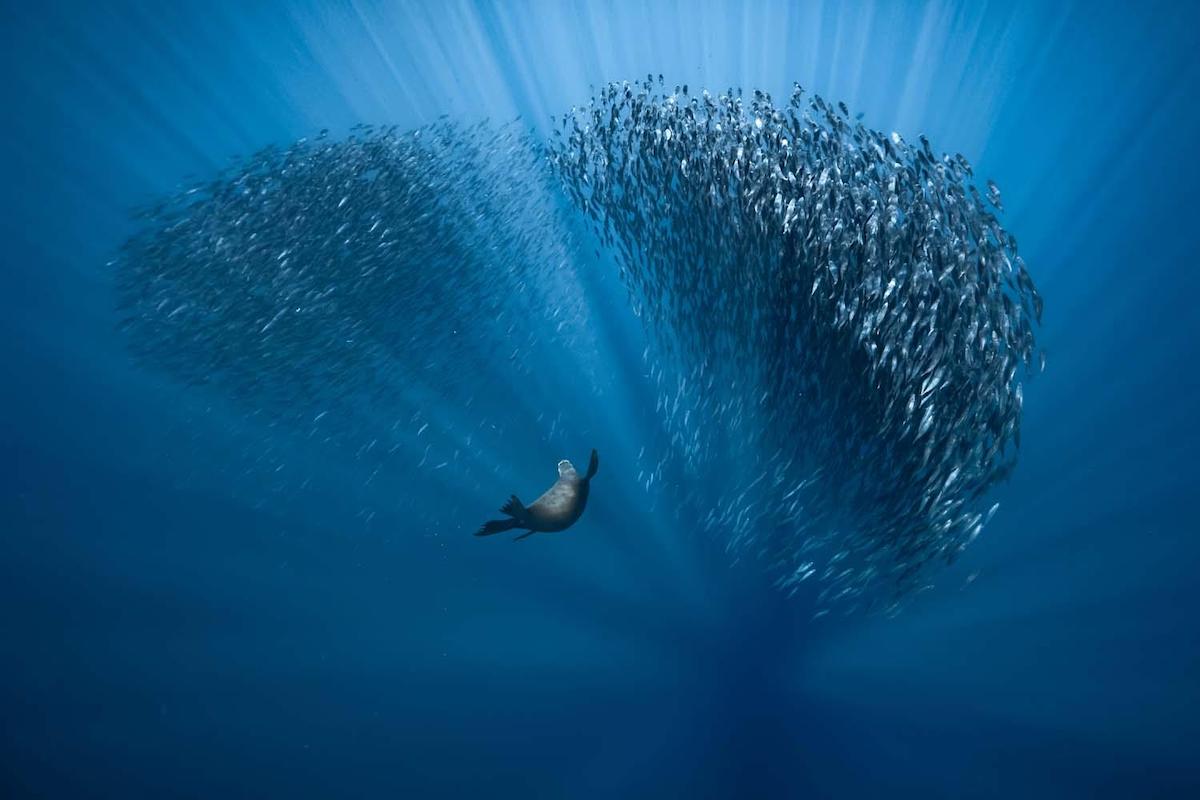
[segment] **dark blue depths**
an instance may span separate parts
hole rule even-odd
[[[1,777],[8,796],[821,796],[1183,796],[1200,786],[1196,542],[1197,277],[1191,224],[1196,216],[1194,4],[721,4],[613,3],[215,4],[7,5],[0,26],[3,85],[3,390],[0,394],[0,599],[4,614]],[[697,87],[759,86],[785,98],[793,81],[847,105],[871,126],[962,153],[1004,189],[1005,220],[1046,299],[1047,372],[1027,385],[1020,466],[994,494],[1002,509],[978,541],[895,619],[865,616],[812,621],[812,597],[783,598],[752,558],[731,565],[720,547],[674,515],[666,494],[637,480],[646,453],[662,443],[642,334],[611,263],[580,254],[562,271],[572,336],[542,318],[526,320],[540,344],[536,374],[507,379],[502,366],[463,365],[485,387],[470,405],[442,401],[433,381],[398,386],[395,412],[360,410],[351,437],[332,441],[210,387],[189,387],[133,363],[117,324],[109,259],[136,227],[128,211],[261,147],[369,121],[413,128],[439,118],[525,120],[539,131],[605,81],[652,73]],[[586,516],[572,531],[515,544],[468,535],[514,490],[529,500],[549,483],[559,457],[583,463],[591,446],[603,457]],[[464,441],[461,468],[425,461],[430,437]],[[373,431],[401,446],[385,461],[363,453]]]

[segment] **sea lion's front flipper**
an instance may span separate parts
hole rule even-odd
[[[533,535],[538,531],[531,530],[519,536],[514,538],[513,541],[519,541]]]
[[[598,469],[598,453],[594,448],[591,452],[589,464],[585,479],[590,480],[596,473]]]

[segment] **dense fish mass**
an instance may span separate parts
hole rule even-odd
[[[144,230],[127,242],[115,264],[121,313],[131,349],[141,360],[185,382],[212,384],[243,405],[272,417],[321,422],[327,432],[356,418],[378,423],[366,405],[395,414],[424,389],[443,402],[467,404],[486,376],[500,369],[507,382],[518,381],[533,369],[541,331],[558,331],[587,315],[565,276],[570,250],[568,229],[559,218],[560,197],[540,148],[514,125],[465,127],[444,120],[413,132],[359,125],[348,138],[302,140],[284,149],[268,148],[232,165],[223,174],[144,211]],[[418,430],[422,421],[403,417],[397,423]]]
[[[1022,377],[1031,371],[1042,304],[1012,235],[999,224],[1000,193],[990,180],[981,195],[965,157],[936,154],[924,136],[918,146],[868,128],[817,96],[806,102],[799,86],[782,109],[764,92],[711,94],[664,88],[661,76],[638,84],[612,83],[557,123],[550,154],[565,188],[616,257],[653,345],[647,355],[674,450],[683,455],[683,472],[706,486],[726,485],[719,497],[691,493],[704,527],[724,537],[731,552],[764,558],[788,592],[813,577],[824,608],[895,608],[899,598],[923,583],[929,565],[955,558],[991,518],[986,493],[1012,470],[1020,440]]]

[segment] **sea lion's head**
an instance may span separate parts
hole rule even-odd
[[[570,461],[565,459],[558,462],[558,473],[560,478],[579,478],[576,470]]]

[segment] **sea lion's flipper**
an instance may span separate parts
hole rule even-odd
[[[510,496],[509,500],[500,508],[501,512],[509,515],[517,519],[523,519],[526,515],[526,510],[519,498],[515,494]]]
[[[513,541],[519,541],[528,537],[532,535],[538,531],[530,530],[525,533],[517,537],[515,537]]]
[[[487,536],[510,530],[520,525],[516,519],[505,519],[503,520],[492,520],[485,523],[474,535],[477,536]]]
[[[590,480],[596,473],[598,469],[598,463],[599,463],[597,450],[592,449],[589,464],[585,479]]]

